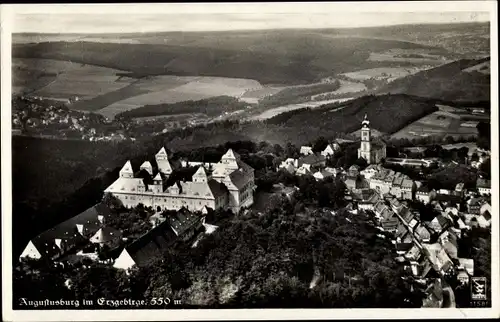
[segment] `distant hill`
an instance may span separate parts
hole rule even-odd
[[[337,135],[341,133],[350,133],[359,129],[366,113],[370,122],[370,126],[378,132],[386,134],[393,133],[413,122],[437,110],[434,100],[427,99],[401,94],[396,95],[366,96],[344,103],[328,104],[320,107],[300,109],[280,114],[266,121],[268,128],[264,131],[270,140],[279,138],[284,142],[290,141],[294,143],[307,142],[321,136],[328,137]]]
[[[490,101],[490,76],[489,72],[485,72],[489,67],[490,57],[482,59],[474,60],[465,59],[457,61],[398,79],[388,84],[380,89],[378,93],[405,94],[438,99],[449,101]]]
[[[349,71],[378,67],[405,66],[413,64],[409,62],[372,61],[368,59],[373,52],[382,52],[392,49],[400,49],[407,50],[418,49],[435,50],[431,47],[403,41],[374,39],[354,37],[333,37],[315,32],[263,31],[243,33],[172,34],[164,35],[146,35],[142,37],[155,37],[158,41],[151,43],[138,43],[135,37],[131,43],[116,43],[77,41],[63,41],[32,43],[14,43],[12,52],[14,58],[46,58],[94,65],[117,69],[129,72],[129,76],[135,77],[170,74],[182,76],[216,76],[254,79],[263,84],[299,84],[315,82],[329,76]]]

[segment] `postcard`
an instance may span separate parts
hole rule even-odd
[[[498,91],[497,4],[493,1],[457,1],[393,2],[358,2],[87,4],[1,5],[2,149],[2,229],[3,319],[7,321],[185,320],[391,318],[458,318],[499,317]]]

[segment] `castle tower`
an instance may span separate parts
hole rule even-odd
[[[155,159],[157,163],[159,171],[168,176],[172,173],[172,169],[168,159],[168,156],[166,151],[164,147],[162,147],[160,151],[155,155]]]
[[[132,178],[134,177],[134,173],[130,161],[127,161],[126,163],[120,171],[119,173],[120,177],[125,178]]]
[[[370,123],[367,118],[367,117],[366,113],[363,122],[362,120],[361,135],[361,140],[360,147],[358,150],[358,158],[364,158],[367,162],[369,165],[371,162],[371,136],[370,129],[369,125]]]
[[[162,178],[159,172],[154,178],[153,180],[152,191],[155,193],[162,193],[163,191],[163,183]]]
[[[233,149],[228,149],[228,151],[222,156],[221,161],[220,163],[224,164],[225,168],[228,169],[233,170],[237,170],[238,168],[237,158],[232,150]]]
[[[208,182],[208,178],[204,168],[203,166],[200,166],[192,178],[192,181],[196,183],[206,183]]]

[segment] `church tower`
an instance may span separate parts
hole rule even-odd
[[[366,113],[363,122],[362,120],[361,135],[361,140],[360,147],[358,150],[358,158],[363,158],[368,162],[366,163],[370,164],[372,160],[371,159],[371,136],[369,124],[370,123],[367,118],[367,117]]]

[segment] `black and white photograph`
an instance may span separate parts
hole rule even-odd
[[[442,318],[499,317],[498,90],[497,2],[491,1],[452,1],[394,2],[358,2],[87,4],[1,5],[2,91],[2,239],[3,319],[7,321],[106,320],[295,319],[357,317]]]

